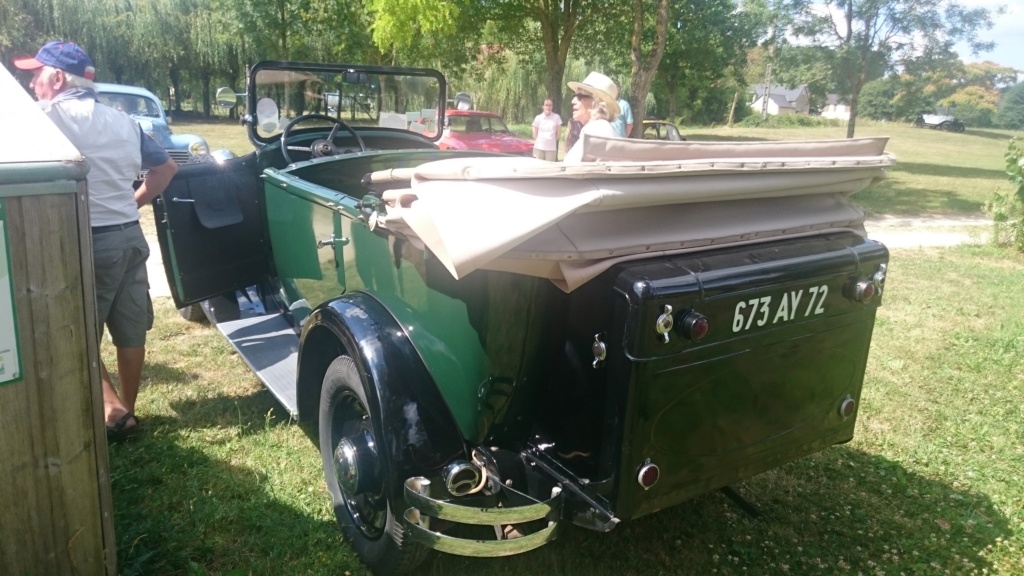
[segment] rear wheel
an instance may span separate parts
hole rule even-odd
[[[376,574],[403,574],[411,571],[426,557],[428,549],[404,540],[404,529],[394,513],[402,503],[388,501],[395,479],[391,478],[390,467],[382,440],[382,423],[376,421],[381,410],[368,399],[362,379],[351,356],[341,356],[334,360],[325,374],[319,410],[319,440],[326,481],[337,520],[344,535],[362,561]]]
[[[207,319],[200,303],[195,303],[178,309],[178,312],[181,317],[187,321],[199,323]]]

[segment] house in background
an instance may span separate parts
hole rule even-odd
[[[765,95],[764,85],[756,84],[749,88],[753,95],[749,106],[757,112],[761,111],[765,97],[769,98],[767,112],[771,115],[800,114],[809,114],[810,104],[808,90],[806,85],[801,85],[794,88],[789,88],[781,86],[771,86],[769,94]]]
[[[826,98],[826,103],[821,113],[821,117],[825,118],[834,119],[849,120],[850,114],[850,109],[849,104],[842,100],[842,99],[837,93],[829,93]]]

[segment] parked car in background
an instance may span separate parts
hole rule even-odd
[[[438,143],[439,149],[464,150],[473,150],[504,153],[516,155],[533,156],[533,142],[513,135],[499,114],[475,110],[447,110],[445,125],[442,137]]]
[[[140,123],[143,130],[157,141],[179,165],[191,163],[208,161],[210,151],[206,142],[202,137],[192,134],[174,134],[169,127],[170,120],[167,116],[159,99],[151,92],[143,88],[117,84],[97,83],[96,87],[100,102],[127,113]]]
[[[965,124],[954,116],[942,114],[922,114],[915,120],[914,125],[919,128],[926,127],[959,133],[965,131]]]
[[[651,140],[682,141],[686,141],[686,139],[672,122],[661,120],[643,120],[644,130],[641,138]]]

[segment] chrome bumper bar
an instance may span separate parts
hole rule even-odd
[[[423,477],[412,477],[405,481],[405,500],[410,507],[404,512],[403,521],[410,540],[426,547],[455,555],[497,557],[517,554],[537,548],[555,539],[561,507],[561,490],[557,487],[553,488],[551,497],[545,501],[539,501],[509,487],[500,488],[507,500],[502,507],[482,507],[471,504],[472,498],[463,498],[463,504],[451,499],[444,488],[433,488],[430,480]],[[460,538],[430,530],[430,518],[463,524],[493,526],[496,539],[488,540]],[[528,534],[522,534],[515,525],[547,519],[547,526]],[[443,498],[432,497],[432,489],[445,493]]]

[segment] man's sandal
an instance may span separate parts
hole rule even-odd
[[[139,420],[131,410],[124,414],[112,425],[106,426],[107,442],[120,442],[135,434],[139,429]],[[129,421],[135,419],[135,425],[130,427],[125,428]]]

